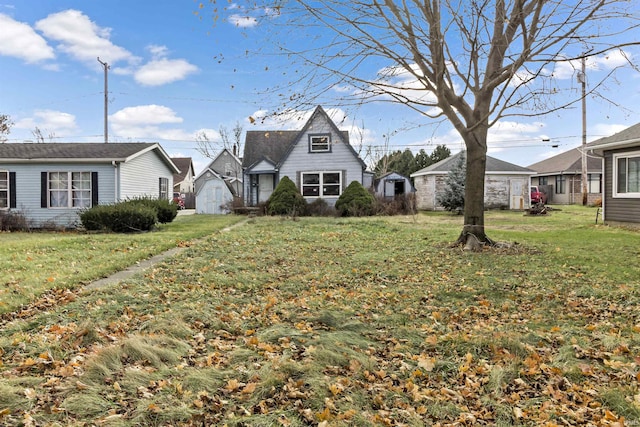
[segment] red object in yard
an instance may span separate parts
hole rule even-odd
[[[530,193],[531,204],[544,203],[545,203],[546,199],[544,193],[540,192],[538,187],[536,186],[531,186]]]
[[[173,202],[177,205],[179,210],[185,209],[185,205],[184,198],[182,194],[178,192],[174,192],[173,195]]]

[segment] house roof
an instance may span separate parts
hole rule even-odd
[[[535,171],[528,168],[523,167],[504,161],[488,156],[486,156],[486,174],[514,174],[531,175],[535,174]],[[426,175],[440,175],[448,173],[454,166],[460,156],[466,151],[462,151],[456,154],[411,174],[411,177]]]
[[[188,173],[192,166],[192,157],[180,158],[176,158],[172,157],[171,160],[177,167],[181,172],[174,174],[173,181],[174,181],[174,185],[183,181],[184,181]]]
[[[636,146],[640,146],[640,122],[619,132],[611,136],[601,138],[585,145],[589,150],[601,155],[606,150],[631,147]]]
[[[534,170],[537,175],[550,175],[573,174],[580,174],[582,170],[582,154],[580,148],[574,148],[547,159],[528,166],[528,168]],[[591,156],[587,156],[587,170],[590,172],[602,172],[602,164],[601,159]]]
[[[41,162],[59,163],[63,162],[80,163],[125,162],[129,161],[149,151],[156,150],[174,173],[180,171],[158,143],[137,143],[8,143],[0,144],[0,162],[10,163]]]
[[[310,118],[306,123],[302,130],[273,130],[247,131],[245,140],[243,160],[242,164],[243,168],[250,168],[264,159],[279,167],[289,154],[300,137],[317,117],[319,115],[324,115],[335,131],[342,139],[358,159],[363,166],[365,165],[349,142],[349,135],[348,131],[342,131],[338,129],[321,106],[317,106]]]

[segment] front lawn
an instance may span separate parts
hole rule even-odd
[[[146,233],[124,234],[65,232],[0,233],[0,306],[0,314],[11,312],[37,298],[50,289],[73,289],[127,267],[176,246],[189,246],[192,240],[218,232],[225,227],[240,221],[244,217],[232,216],[188,215],[178,217],[171,223],[159,225],[156,231]]]
[[[404,217],[283,219],[263,216],[225,233],[210,234],[175,257],[122,284],[72,296],[26,318],[4,323],[0,340],[0,422],[9,425],[95,425],[118,426],[157,425],[301,426],[544,425],[621,425],[640,422],[640,309],[640,232],[594,225],[595,209],[564,207],[545,217],[529,217],[516,212],[487,212],[487,234],[511,246],[475,254],[448,247],[461,230],[463,218],[437,212]]]

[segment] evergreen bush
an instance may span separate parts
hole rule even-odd
[[[158,222],[163,223],[167,223],[171,222],[176,218],[178,211],[178,205],[167,199],[162,199],[146,197],[140,197],[125,201],[124,203],[128,203],[136,205],[140,205],[150,207],[156,210]]]
[[[372,194],[365,189],[359,182],[353,180],[338,199],[335,205],[336,210],[343,216],[365,216],[372,215],[374,211],[375,199]]]
[[[301,195],[293,181],[286,176],[284,176],[280,181],[268,200],[267,205],[267,212],[271,215],[296,215],[304,214],[306,210],[307,204],[303,196]]]
[[[445,181],[445,187],[443,192],[438,194],[436,198],[437,204],[443,207],[448,211],[456,212],[460,214],[464,211],[464,203],[466,172],[466,163],[465,154],[463,151],[449,172]]]

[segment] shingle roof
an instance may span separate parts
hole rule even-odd
[[[533,170],[488,156],[486,156],[486,173],[506,173],[529,174],[535,174]],[[454,167],[455,163],[458,159],[466,151],[462,151],[456,154],[411,174],[412,177],[430,174],[444,174],[449,172]]]
[[[0,160],[34,160],[38,159],[47,160],[78,160],[82,159],[101,160],[119,160],[123,161],[129,157],[141,151],[157,145],[156,143],[5,143],[0,145]]]
[[[180,173],[174,175],[174,185],[184,180],[191,166],[192,162],[192,157],[188,157],[184,158],[170,158],[180,171]]]
[[[636,145],[640,145],[640,122],[619,132],[611,136],[601,138],[585,145],[590,149],[601,150],[613,146]]]
[[[243,163],[242,165],[245,169],[266,158],[276,164],[287,152],[289,146],[294,142],[299,131],[283,130],[277,131],[264,130],[260,131],[247,131],[244,148]]]
[[[528,166],[528,168],[532,169],[538,174],[556,174],[569,173],[580,174],[582,169],[582,154],[579,148],[574,148],[547,159]],[[587,156],[587,170],[590,172],[601,172],[602,168],[602,163],[600,158],[595,158],[592,156]]]

